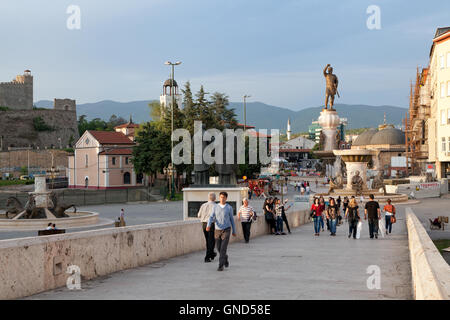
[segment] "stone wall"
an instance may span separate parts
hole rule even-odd
[[[33,83],[32,78],[33,77],[29,76],[24,83],[15,81],[11,82],[4,82],[0,83],[0,106],[7,107],[12,110],[21,110],[25,109],[30,110],[33,108]]]
[[[178,256],[205,249],[205,242],[201,224],[198,219],[190,221],[181,221],[96,230],[87,231],[57,235],[7,240],[0,241],[0,285],[0,299],[14,299],[65,286],[69,276],[66,272],[69,265],[77,265],[81,271],[81,288],[84,281],[98,277],[104,276],[118,271],[137,267]],[[290,224],[293,228],[310,221],[308,211],[295,211],[287,215]],[[268,233],[268,227],[262,215],[252,226],[252,237],[260,236]],[[243,240],[242,229],[240,223],[236,223],[237,229],[237,237],[231,237],[231,242]]]
[[[407,225],[411,267],[412,271],[413,292],[415,300],[450,300],[450,267],[439,252],[427,233],[423,226],[410,208],[406,208],[406,223]]]
[[[76,111],[72,111],[45,109],[27,110],[5,111],[0,111],[0,136],[3,136],[2,140],[3,152],[9,147],[24,147],[33,146],[42,149],[46,147],[50,148],[52,145],[56,148],[60,147],[65,148],[71,139],[75,143],[79,137]],[[54,128],[54,131],[39,131],[34,130],[33,119],[41,117],[48,126]]]

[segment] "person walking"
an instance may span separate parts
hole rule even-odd
[[[338,212],[339,210],[334,198],[330,198],[328,207],[326,211],[327,221],[329,225],[330,236],[336,236],[336,229],[338,217]]]
[[[320,220],[320,224],[322,229],[323,232],[324,230],[324,216],[323,212],[325,211],[326,206],[325,201],[323,196],[320,196],[319,199],[319,203],[321,207],[322,216]]]
[[[219,262],[218,271],[224,271],[224,265],[227,269],[229,266],[229,261],[227,253],[227,249],[230,237],[230,231],[235,238],[236,234],[236,230],[233,215],[233,208],[227,203],[226,203],[228,195],[227,192],[222,191],[219,195],[219,204],[214,207],[212,211],[209,219],[207,225],[206,231],[211,231],[211,226],[215,221],[215,229],[214,234],[217,245],[217,249],[219,253]]]
[[[323,211],[323,207],[320,203],[320,202],[319,198],[314,198],[314,202],[311,207],[311,213],[312,217],[314,220],[314,224],[315,236],[320,236],[320,232],[321,222],[323,226],[323,216],[322,218]]]
[[[347,219],[349,226],[349,233],[348,238],[350,238],[353,234],[353,239],[356,239],[357,225],[360,219],[359,213],[358,210],[358,206],[355,198],[352,198],[349,202],[348,206],[346,206],[345,217]],[[348,202],[348,198],[346,196],[347,200]]]
[[[272,211],[272,207],[271,205],[272,199],[273,198],[269,197],[264,202],[263,208],[265,219],[268,225],[269,225],[270,233],[271,234],[275,234],[276,229],[275,218],[275,217]]]
[[[386,236],[388,233],[390,234],[392,230],[393,219],[395,219],[396,210],[394,205],[391,204],[391,199],[387,199],[387,203],[384,207],[383,209],[385,213],[386,231]]]
[[[380,211],[380,207],[378,202],[374,200],[374,195],[370,193],[369,197],[369,201],[365,204],[365,219],[369,218],[368,219],[369,229],[369,234],[371,239],[375,238],[378,239],[378,227],[379,219],[381,218]]]
[[[343,210],[345,216],[346,212],[346,211],[349,204],[349,200],[347,196],[345,196],[342,203],[343,205]]]
[[[306,194],[309,195],[310,195],[311,190],[309,184],[309,182],[306,186],[305,191],[306,189]]]
[[[216,197],[215,193],[212,192],[208,194],[208,202],[202,204],[198,212],[198,216],[201,222],[206,244],[206,254],[204,259],[205,263],[211,262],[216,257],[217,253],[214,252],[215,242],[214,235],[215,229],[215,225],[213,222],[210,227],[210,231],[207,231],[207,226],[210,215],[214,208],[217,204],[215,203]]]
[[[247,198],[243,198],[243,204],[240,208],[238,212],[238,218],[241,222],[245,243],[248,243],[250,238],[250,233],[252,220],[255,214],[253,208],[250,206]]]

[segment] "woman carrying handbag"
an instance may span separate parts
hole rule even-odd
[[[387,199],[387,203],[384,207],[383,210],[385,211],[386,231],[386,236],[388,233],[390,234],[392,230],[392,224],[396,222],[396,216],[395,218],[396,211],[395,207],[391,204],[391,199]]]

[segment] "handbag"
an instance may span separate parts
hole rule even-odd
[[[311,210],[310,214],[310,218],[313,218],[315,216],[316,212],[315,210]]]
[[[390,219],[392,224],[395,223],[396,223],[396,219],[394,215],[393,216],[392,215]]]

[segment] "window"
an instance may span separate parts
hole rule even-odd
[[[445,125],[446,123],[445,110],[441,110],[441,125]]]
[[[450,52],[448,52],[447,55],[447,68],[449,68],[450,66]]]
[[[447,109],[447,124],[450,124],[450,109]]]
[[[129,164],[129,157],[126,157],[125,160],[125,164]]]
[[[85,166],[88,167],[88,155],[85,155]]]
[[[440,58],[440,67],[442,70],[445,66],[445,59],[444,55],[441,55]]]
[[[116,165],[116,157],[112,157],[112,165]]]
[[[440,97],[443,98],[445,97],[445,83],[441,83],[440,92]]]
[[[445,137],[442,137],[442,152],[445,152],[446,150],[446,141]]]

